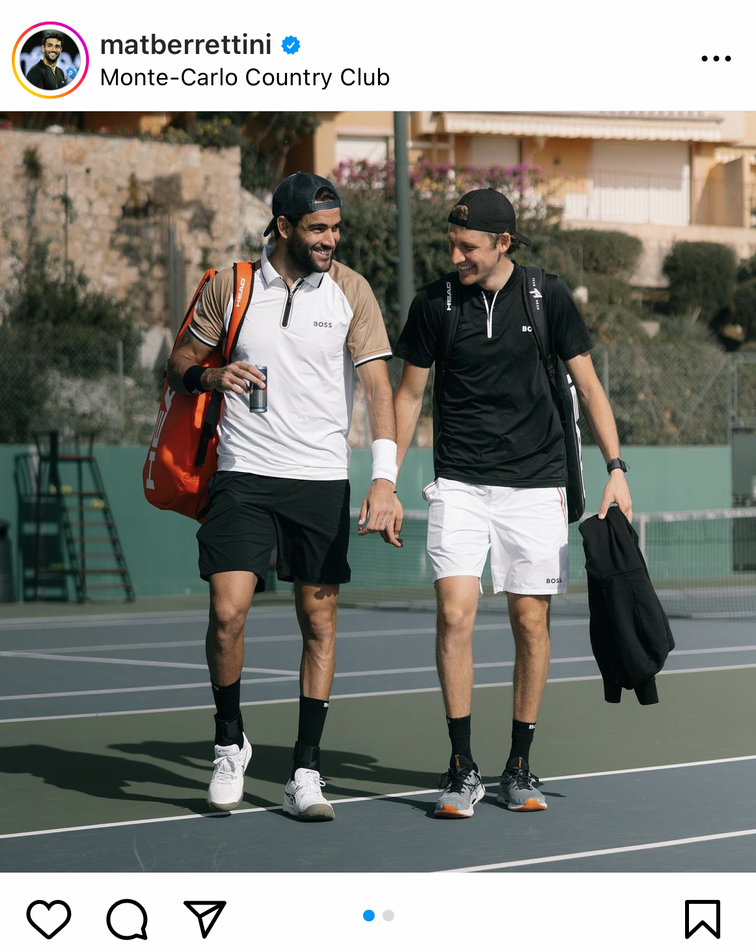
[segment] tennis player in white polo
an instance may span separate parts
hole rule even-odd
[[[459,318],[444,372],[441,395],[435,397],[434,480],[423,492],[429,505],[428,548],[437,599],[437,661],[451,745],[451,758],[434,814],[439,817],[469,817],[486,792],[471,750],[471,714],[473,679],[472,636],[480,591],[480,577],[490,549],[494,592],[506,592],[515,650],[511,745],[500,782],[497,800],[513,811],[541,811],[548,806],[530,769],[530,750],[550,660],[549,610],[551,596],[567,591],[568,566],[565,447],[562,429],[529,320],[523,285],[523,270],[510,255],[529,240],[517,232],[514,209],[506,196],[492,189],[477,189],[463,196],[449,214],[448,241],[453,272],[423,288],[412,302],[405,328],[394,351],[405,363],[396,401],[398,460],[401,464],[415,430],[430,369],[435,362],[452,306],[459,307]],[[582,410],[607,463],[609,477],[598,514],[602,517],[613,502],[631,519],[631,501],[613,413],[592,365],[590,335],[566,284],[558,278],[546,306],[549,321],[556,321],[555,346],[576,386]],[[394,531],[401,529],[402,507],[396,497]]]

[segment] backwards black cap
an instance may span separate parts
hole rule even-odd
[[[306,214],[316,211],[342,207],[342,198],[336,187],[328,180],[315,174],[300,171],[291,175],[281,182],[275,190],[272,199],[273,218],[264,233],[265,237],[273,230],[276,219],[281,216],[291,219],[297,219]],[[315,201],[315,197],[322,188],[330,189],[337,198],[329,201]]]
[[[455,204],[466,206],[468,211],[467,218],[460,218],[451,213],[447,216],[449,223],[474,230],[499,234],[507,232],[523,244],[530,245],[531,241],[516,231],[516,218],[514,209],[510,201],[500,192],[492,188],[469,191]]]

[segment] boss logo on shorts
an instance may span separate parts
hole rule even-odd
[[[332,322],[313,321],[313,326],[320,328],[332,328],[333,325]]]
[[[547,578],[546,580],[546,584],[557,584],[562,582],[562,578],[560,577],[556,577],[558,578]]]
[[[528,332],[532,333],[532,326],[528,325],[522,325],[522,332]]]

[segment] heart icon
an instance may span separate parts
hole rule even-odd
[[[61,900],[56,900],[49,903],[41,900],[37,900],[29,905],[26,912],[27,920],[39,933],[47,939],[51,939],[63,929],[69,922],[71,918],[71,910],[67,903]]]

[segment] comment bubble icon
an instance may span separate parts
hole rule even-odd
[[[147,923],[148,919],[146,911],[139,902],[129,899],[123,899],[113,904],[108,911],[106,918],[106,923],[109,930],[115,937],[122,940],[147,939]]]

